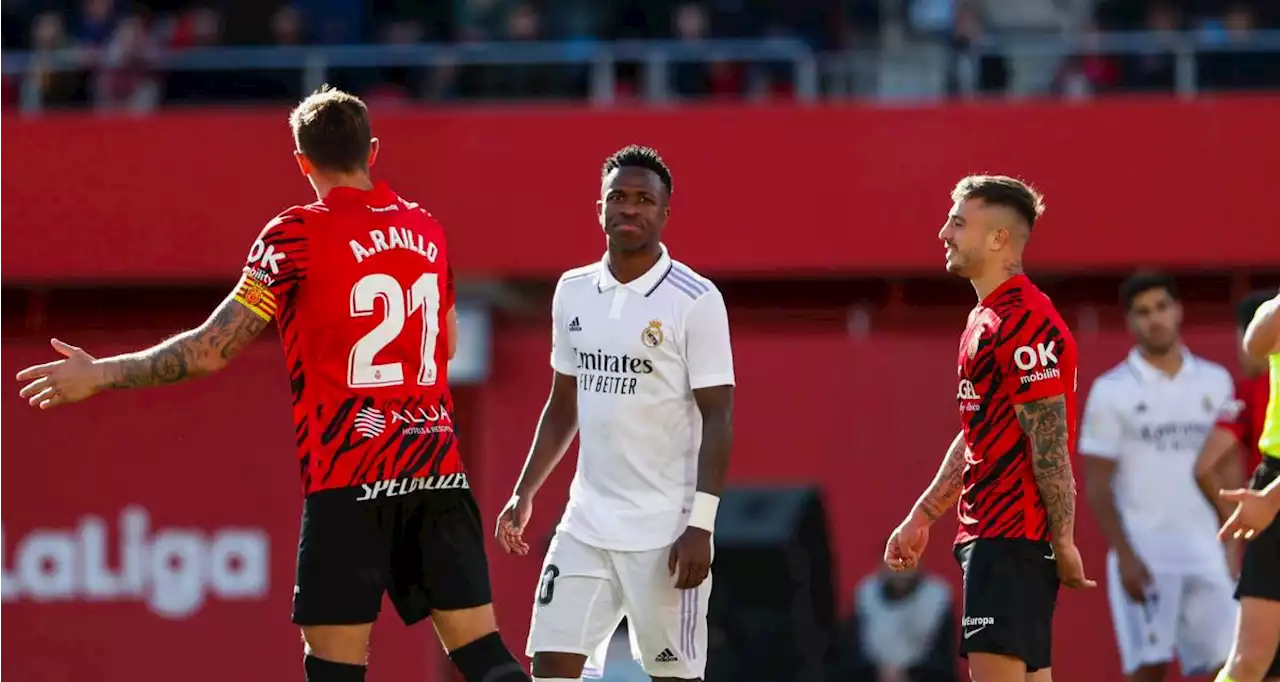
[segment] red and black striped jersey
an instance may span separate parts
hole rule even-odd
[[[1048,297],[1022,274],[1005,282],[981,301],[969,315],[967,327],[961,339],[958,358],[958,406],[967,450],[962,493],[958,508],[959,525],[956,544],[982,537],[1017,538],[1044,541],[1051,539],[1047,515],[1034,478],[1030,444],[1017,419],[1015,405],[1057,395],[1065,395],[1070,453],[1074,454],[1076,439],[1077,350],[1073,337]]]
[[[293,399],[293,414],[304,493],[358,486],[391,479],[435,477],[422,488],[466,487],[466,479],[457,449],[448,384],[448,336],[446,318],[454,303],[454,289],[444,231],[428,212],[379,183],[369,192],[341,186],[313,205],[290,208],[269,222],[251,247],[235,298],[264,319],[275,320],[283,343]]]

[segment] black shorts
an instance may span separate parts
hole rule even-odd
[[[490,604],[491,589],[480,513],[470,490],[418,490],[408,494],[359,501],[363,488],[345,488],[314,493],[304,500],[293,602],[293,622],[300,625],[331,625],[371,623],[377,619],[385,591],[406,626],[427,618],[432,610],[457,610]]]
[[[1280,522],[1273,522],[1267,529],[1250,541],[1245,542],[1240,578],[1236,592],[1236,598],[1251,597],[1280,602]],[[1255,490],[1263,489],[1280,475],[1280,460],[1264,455],[1263,461],[1257,468],[1252,477],[1250,487]]]
[[[960,653],[966,659],[970,653],[987,653],[1011,656],[1025,661],[1028,672],[1051,667],[1052,627],[1059,585],[1056,565],[1050,543],[1014,538],[981,538],[956,547],[955,554],[964,572],[964,598]]]

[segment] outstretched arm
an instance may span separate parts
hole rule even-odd
[[[200,326],[177,335],[145,350],[99,359],[94,362],[98,370],[97,383],[102,388],[124,389],[158,386],[207,375],[222,369],[271,323],[240,303],[233,294],[228,296]]]
[[[1247,354],[1257,360],[1262,360],[1272,354],[1280,352],[1280,294],[1261,305],[1247,329],[1244,338],[1244,349]]]
[[[1059,394],[1014,405],[1019,422],[1030,443],[1034,477],[1042,500],[1046,509],[1054,543],[1074,543],[1076,488],[1069,455],[1069,433],[1065,395]]]

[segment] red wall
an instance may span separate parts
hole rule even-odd
[[[300,500],[283,368],[275,343],[263,341],[221,376],[168,389],[108,395],[52,413],[33,412],[10,390],[3,393],[5,576],[15,569],[16,544],[35,529],[73,529],[85,514],[106,519],[110,567],[119,566],[117,518],[124,505],[139,504],[150,512],[152,533],[182,528],[209,539],[226,527],[259,528],[269,536],[269,590],[264,597],[228,600],[213,595],[189,618],[168,620],[148,610],[145,600],[95,602],[81,595],[61,602],[4,601],[3,675],[10,679],[161,680],[178,670],[190,682],[235,679],[251,668],[258,679],[300,679],[297,635],[287,619]],[[884,539],[929,479],[958,423],[954,408],[954,334],[933,332],[886,333],[859,340],[795,326],[786,329],[739,327],[734,338],[739,387],[734,482],[823,482],[830,514],[842,610],[856,579],[876,568]],[[496,516],[517,474],[548,387],[547,336],[541,323],[496,329],[493,380],[465,401],[466,454],[485,516]],[[1056,629],[1058,679],[1119,680],[1105,595],[1100,590],[1063,594]],[[522,651],[539,559],[506,557],[493,547],[492,570],[501,626],[512,647]],[[379,627],[370,680],[422,679],[438,647],[428,627],[408,631],[390,620]],[[1082,379],[1090,378],[1121,358],[1129,343],[1123,333],[1112,331],[1080,337]],[[533,538],[549,533],[561,510],[572,469],[572,455],[537,499]],[[42,341],[5,338],[2,370],[9,375],[27,363],[50,359]],[[1232,363],[1233,333],[1199,328],[1187,334],[1195,351]],[[949,521],[937,529],[925,565],[958,583],[958,573],[947,551],[953,526]],[[1104,549],[1093,522],[1084,520],[1079,537],[1090,573],[1102,578]],[[96,351],[121,351],[152,338],[90,336],[72,339]],[[955,309],[940,314],[959,325],[964,311]]]

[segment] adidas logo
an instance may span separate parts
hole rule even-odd
[[[669,648],[666,648],[655,658],[655,662],[662,663],[669,663],[676,662],[679,660]]]
[[[568,329],[571,332],[578,332],[583,331],[579,321],[578,317],[575,316],[569,324]]]

